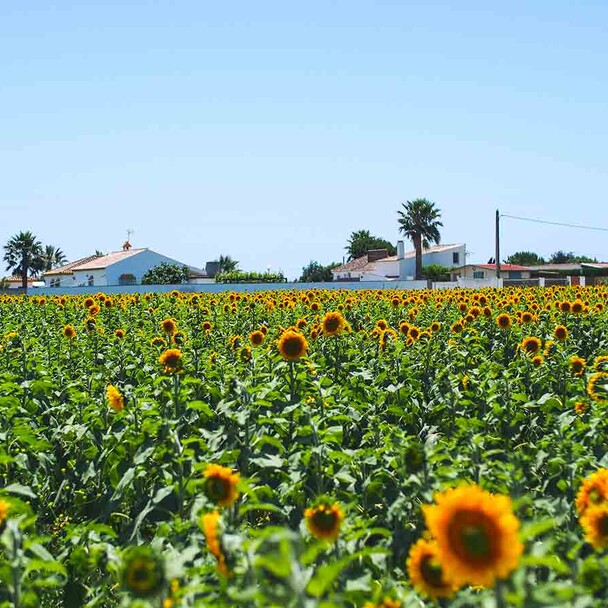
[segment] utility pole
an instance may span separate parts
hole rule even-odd
[[[499,279],[500,277],[500,226],[499,222],[500,218],[499,210],[497,208],[496,212],[495,229],[495,258],[496,274],[496,278]]]

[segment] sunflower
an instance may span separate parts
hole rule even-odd
[[[3,499],[0,499],[0,533],[3,529],[7,519],[10,506],[8,502]]]
[[[335,541],[338,537],[343,514],[338,503],[331,504],[322,501],[315,506],[306,509],[304,514],[307,526],[311,534],[317,538]]]
[[[580,523],[585,533],[585,539],[596,549],[605,549],[608,545],[608,504],[604,504],[596,505],[589,507],[580,518]]]
[[[521,323],[524,324],[531,324],[534,319],[534,318],[533,314],[528,311],[524,311],[521,316]]]
[[[308,344],[304,336],[296,331],[288,330],[282,334],[278,342],[278,348],[279,352],[283,358],[289,361],[296,361],[305,355],[308,349]]]
[[[554,338],[559,341],[565,341],[568,337],[568,329],[563,325],[558,325],[555,329],[553,333]]]
[[[595,358],[594,363],[594,370],[599,371],[607,371],[608,369],[608,356],[604,355],[600,355]]]
[[[437,540],[438,558],[447,576],[457,584],[466,583],[490,587],[496,578],[506,578],[517,566],[523,551],[523,545],[518,537],[520,522],[513,513],[511,501],[508,496],[490,494],[476,485],[470,485],[447,490],[434,496],[436,504],[423,506],[423,511],[427,526],[432,536]]]
[[[210,332],[212,328],[213,327],[211,322],[209,321],[204,321],[202,324],[202,329],[206,332]]]
[[[146,598],[156,596],[164,586],[165,580],[164,566],[160,558],[151,547],[140,546],[138,547],[132,547],[128,549],[125,556],[122,577],[123,587],[137,597]]]
[[[229,507],[234,504],[239,495],[237,488],[240,478],[240,473],[233,473],[232,469],[215,464],[207,464],[204,474],[205,480],[204,490],[205,494],[210,500],[223,507]]]
[[[376,327],[383,331],[387,329],[388,325],[387,321],[383,319],[379,319],[376,323]]]
[[[83,304],[84,308],[86,308],[88,309],[94,305],[95,303],[93,299],[89,297],[88,297],[84,300]]]
[[[249,334],[249,339],[250,343],[254,346],[258,346],[262,344],[264,340],[265,336],[265,335],[262,331],[258,330],[254,331]]]
[[[327,312],[324,316],[321,322],[321,327],[322,331],[325,336],[332,336],[339,335],[343,330],[345,326],[345,320],[340,312]]]
[[[201,525],[205,537],[207,548],[217,560],[217,566],[218,570],[222,575],[227,576],[228,572],[226,561],[221,544],[220,517],[219,511],[215,511],[203,515],[201,519]]]
[[[438,550],[436,541],[421,538],[411,548],[405,565],[412,585],[419,594],[431,599],[452,597],[458,587],[448,580],[438,559]]]
[[[124,408],[124,398],[118,389],[113,385],[111,384],[106,387],[106,394],[108,401],[110,405],[114,411],[119,412]]]
[[[569,362],[570,368],[574,376],[579,377],[583,375],[586,364],[586,359],[576,356],[571,356]]]
[[[409,331],[410,325],[405,321],[401,321],[399,324],[399,329],[402,334],[407,335]]]
[[[579,401],[574,404],[574,409],[576,414],[581,415],[586,412],[589,406],[589,404],[585,402],[581,401]]]
[[[579,516],[582,516],[589,507],[608,501],[608,469],[602,468],[582,480],[582,485],[577,494],[575,502],[575,507]]]
[[[64,327],[62,332],[65,337],[69,339],[73,339],[76,335],[76,331],[74,327],[69,324]]]
[[[433,322],[430,327],[430,331],[434,333],[440,331],[441,327],[441,323],[438,321],[433,321]]]
[[[596,401],[602,401],[608,399],[608,372],[604,371],[593,373],[590,377],[587,384],[587,392],[590,397]]]
[[[408,337],[415,341],[415,340],[419,339],[421,333],[419,327],[415,326],[410,326],[409,330],[408,331]]]
[[[157,347],[165,347],[167,344],[166,340],[161,337],[156,336],[158,337],[153,337],[150,342],[152,346]]]
[[[171,318],[165,318],[160,324],[162,331],[166,334],[170,335],[174,334],[177,330],[177,326],[175,320]]]
[[[508,329],[511,327],[512,321],[511,317],[506,313],[502,313],[497,316],[496,322],[498,327],[504,330]]]
[[[555,341],[553,340],[547,340],[545,343],[544,354],[546,359],[557,352],[557,346]]]
[[[541,342],[539,338],[531,336],[524,338],[521,344],[522,350],[527,354],[532,355],[536,355],[540,350],[541,346]]]
[[[180,373],[183,365],[182,356],[182,352],[178,349],[168,349],[162,353],[159,358],[159,363],[164,366],[164,373],[171,374]]]
[[[538,355],[535,355],[531,360],[532,364],[536,367],[540,367],[543,364],[544,360],[542,356]]]
[[[463,322],[461,321],[457,321],[452,324],[451,328],[451,332],[454,333],[461,333],[464,328]]]
[[[114,334],[117,339],[122,339],[124,338],[126,334],[125,330],[119,328],[115,330]]]
[[[95,304],[94,305],[88,308],[89,315],[93,316],[98,315],[101,309],[99,305]]]
[[[559,308],[561,312],[567,313],[571,311],[571,305],[569,301],[565,300],[560,303],[559,304]]]
[[[580,299],[576,299],[571,305],[571,312],[575,314],[580,314],[584,312],[585,306],[584,301],[583,303]]]

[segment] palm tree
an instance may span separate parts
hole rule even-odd
[[[11,238],[4,247],[4,260],[6,263],[6,269],[13,272],[13,274],[22,278],[22,286],[24,293],[27,293],[27,285],[28,277],[36,274],[41,268],[41,264],[42,246],[33,233],[28,231],[21,232]]]
[[[46,245],[41,255],[42,267],[42,271],[47,272],[64,264],[67,262],[67,258],[61,249],[52,245]]]
[[[365,255],[370,248],[370,244],[373,240],[374,237],[370,234],[369,230],[359,230],[351,233],[345,249],[348,254],[348,261],[352,260]]]
[[[233,259],[228,255],[220,255],[218,262],[219,264],[219,272],[231,272],[237,270],[239,262]]]
[[[444,226],[439,220],[441,216],[440,210],[436,208],[435,203],[431,202],[424,198],[406,202],[402,204],[403,210],[397,211],[400,217],[398,221],[399,225],[399,230],[403,235],[412,240],[415,251],[415,277],[417,280],[422,278],[422,250],[428,248],[431,243],[439,244],[440,240],[439,227]]]

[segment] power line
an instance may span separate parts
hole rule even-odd
[[[608,232],[608,228],[587,226],[568,223],[557,222],[545,220],[534,218],[529,218],[504,214],[500,214],[500,217],[525,221],[537,223],[553,225],[574,228],[588,230],[594,230],[599,231]]]

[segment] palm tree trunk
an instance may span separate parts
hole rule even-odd
[[[415,280],[422,280],[422,238],[419,234],[413,238],[413,242],[415,250]]]
[[[28,279],[28,271],[29,261],[27,255],[24,255],[22,259],[22,289],[24,294],[27,295]]]

